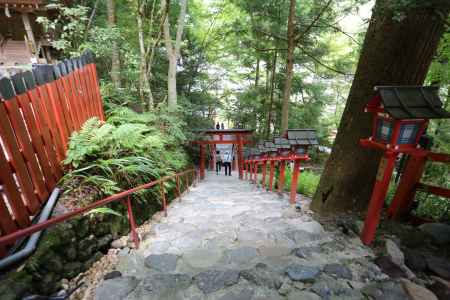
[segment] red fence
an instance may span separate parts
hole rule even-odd
[[[38,65],[33,70],[17,74],[10,78],[0,78],[0,237],[29,226],[32,218],[40,209],[63,174],[61,162],[64,159],[71,133],[80,129],[83,123],[89,118],[96,117],[104,121],[104,115],[95,66],[92,53],[87,52],[78,58],[67,60],[56,65]],[[6,250],[0,246],[0,255]]]

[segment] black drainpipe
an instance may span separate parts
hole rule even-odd
[[[32,254],[35,250],[38,242],[43,231],[38,231],[31,235],[23,249],[0,260],[0,271],[22,260]],[[59,188],[55,188],[52,192],[49,198],[38,219],[37,224],[47,221],[50,216],[53,209],[57,201],[59,196],[60,190]]]

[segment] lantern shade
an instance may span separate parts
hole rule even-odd
[[[374,101],[382,102],[384,111],[396,120],[415,119],[429,119],[450,118],[450,113],[445,110],[442,102],[439,97],[439,88],[436,86],[376,86],[375,89],[379,94],[374,99]]]
[[[286,132],[286,136],[292,146],[293,145],[305,146],[314,145],[318,145],[317,136],[316,131],[313,129],[288,129]]]
[[[376,130],[376,134],[375,139],[380,142],[386,143],[390,143],[392,135],[393,131],[393,121],[391,120],[386,119],[382,118],[378,118],[377,121]]]
[[[399,144],[415,144],[417,140],[417,135],[420,129],[421,122],[416,122],[412,123],[400,124],[400,131],[398,139],[396,143]]]

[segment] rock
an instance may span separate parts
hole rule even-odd
[[[178,256],[173,254],[162,254],[160,255],[149,255],[149,256],[145,258],[145,265],[149,268],[165,273],[172,272],[176,269],[177,262],[178,260]]]
[[[326,274],[337,278],[341,278],[351,280],[353,277],[351,270],[347,267],[343,265],[339,264],[326,264],[323,270]]]
[[[236,249],[228,250],[226,253],[229,263],[239,264],[246,263],[247,263],[253,259],[258,255],[257,249],[252,247],[243,247]]]
[[[408,267],[414,271],[421,272],[425,271],[427,267],[427,264],[424,256],[420,251],[411,249],[405,249],[404,253],[405,255],[405,263]]]
[[[75,260],[77,256],[77,251],[76,246],[72,246],[69,244],[64,248],[63,252],[66,258],[71,261]]]
[[[83,268],[83,264],[79,262],[72,262],[64,265],[64,271],[65,277],[69,278],[70,279],[76,276],[81,272]]]
[[[115,279],[113,278],[121,277],[122,275],[120,271],[114,271],[110,272],[104,275],[103,279],[106,280]]]
[[[396,265],[400,267],[404,265],[405,258],[403,253],[397,245],[396,243],[389,239],[386,239],[385,244],[387,255],[392,262]]]
[[[450,282],[447,281],[441,278],[433,276],[431,276],[434,282],[429,286],[428,287],[437,297],[440,300],[446,300],[450,299]]]
[[[432,256],[426,257],[426,259],[428,269],[440,277],[450,280],[450,262],[446,259],[436,257]]]
[[[285,233],[286,237],[292,241],[293,243],[297,245],[311,242],[318,239],[318,236],[315,234],[313,234],[304,230],[292,230]]]
[[[223,296],[218,299],[221,300],[251,300],[254,294],[254,290],[250,288],[245,288],[237,292],[233,291],[229,292]]]
[[[316,294],[311,292],[305,291],[298,291],[298,290],[290,293],[287,298],[289,300],[321,300],[322,298]]]
[[[108,234],[104,236],[100,238],[99,238],[97,243],[98,249],[104,249],[109,248],[109,246],[113,238],[111,234]]]
[[[381,257],[376,258],[375,262],[376,264],[381,270],[383,272],[393,279],[398,278],[407,277],[407,276],[403,270],[398,266],[391,261],[391,259],[385,256],[381,256]]]
[[[291,280],[296,281],[309,282],[313,282],[318,275],[320,271],[320,269],[316,267],[307,266],[296,264],[294,264],[287,267],[285,272],[289,277]]]
[[[88,269],[96,262],[100,260],[103,256],[104,255],[100,252],[96,252],[94,255],[90,256],[90,258],[83,264],[84,268],[83,266],[84,269]]]
[[[438,298],[429,290],[408,280],[404,279],[401,281],[405,290],[412,300],[424,300],[422,299],[431,300],[438,300]]]
[[[176,299],[175,295],[179,290],[188,288],[192,282],[192,277],[186,274],[154,274],[143,279],[133,294],[133,299]]]
[[[266,265],[262,263],[258,263],[254,268],[246,270],[240,271],[240,276],[253,283],[258,286],[267,287],[273,289],[279,289],[283,282],[282,277],[277,273],[273,271]]]
[[[325,299],[328,299],[333,296],[348,296],[352,295],[353,290],[346,284],[333,278],[326,275],[322,275],[321,277],[317,279],[315,283],[312,285],[311,290]]]
[[[289,294],[293,288],[289,280],[285,280],[282,284],[278,291],[280,295],[285,296]]]
[[[61,273],[63,270],[64,266],[64,262],[61,257],[56,254],[53,254],[50,258],[46,259],[45,266],[46,269],[51,272],[57,273]]]
[[[111,248],[119,249],[124,248],[127,246],[127,239],[125,238],[121,238],[116,240],[115,240],[110,244]]]
[[[311,221],[309,222],[304,222],[300,224],[300,229],[309,233],[316,236],[319,236],[324,234],[324,230],[321,224],[316,221]]]
[[[222,271],[218,270],[210,270],[200,273],[195,276],[195,280],[197,287],[201,290],[206,294],[212,293],[225,287],[233,285],[237,283],[239,279],[239,271],[229,270]]]
[[[215,265],[222,259],[223,253],[220,249],[209,249],[200,248],[194,250],[196,251],[191,251],[183,254],[183,260],[189,265],[193,268],[209,268]]]
[[[306,247],[296,248],[291,252],[295,255],[300,258],[304,258],[305,259],[311,257],[312,253],[317,252],[317,253],[321,251],[320,247],[316,246],[312,246],[314,247]]]
[[[119,277],[109,280],[103,281],[96,290],[95,296],[95,300],[122,300],[136,288],[140,281],[136,278],[131,276],[126,276],[124,277]]]
[[[450,242],[450,225],[445,224],[441,223],[426,223],[428,224],[423,224],[419,226],[420,230],[421,230],[431,236],[433,240],[436,244],[441,245],[449,244]]]
[[[405,291],[400,283],[395,282],[391,281],[383,281],[385,282],[372,283],[365,286],[361,291],[361,293],[375,300],[409,300],[409,296]]]

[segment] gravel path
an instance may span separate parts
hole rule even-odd
[[[179,201],[172,203],[167,217],[151,225],[151,229],[142,242],[139,249],[119,255],[114,269],[120,272],[121,276],[101,281],[95,292],[95,299],[212,299],[230,300],[261,299],[365,299],[362,292],[367,289],[370,294],[371,282],[386,278],[371,261],[371,251],[362,245],[356,236],[351,237],[335,233],[325,232],[322,226],[313,219],[310,212],[298,212],[288,202],[287,196],[283,197],[259,189],[245,181],[239,181],[234,173],[232,177],[218,176],[209,172],[207,178],[195,187]],[[374,286],[372,293],[379,292],[384,287]],[[397,288],[395,284],[386,288],[390,293]],[[307,207],[307,199],[300,201],[303,207]]]

